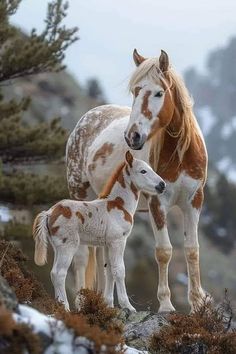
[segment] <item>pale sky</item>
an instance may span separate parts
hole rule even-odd
[[[157,56],[162,48],[168,53],[172,63],[178,72],[182,72],[190,66],[194,66],[203,69],[207,54],[211,50],[227,44],[230,37],[236,35],[236,0],[200,0],[196,1],[184,0],[102,0],[69,0],[70,7],[66,21],[67,26],[78,26],[80,39],[68,50],[65,62],[70,72],[83,84],[91,77],[97,77],[101,83],[108,101],[117,104],[131,104],[131,98],[127,91],[128,80],[134,68],[132,57],[132,52],[135,47],[144,56]],[[19,10],[12,20],[26,30],[34,27],[40,30],[43,26],[48,0],[22,0]]]

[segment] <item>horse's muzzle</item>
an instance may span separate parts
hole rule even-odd
[[[160,194],[162,194],[166,188],[166,183],[163,181],[162,181],[157,185],[155,187],[156,191]]]
[[[134,132],[136,133],[133,133],[131,138],[128,138],[126,134],[124,134],[125,140],[127,144],[131,149],[136,150],[141,150],[143,147],[146,141],[146,135],[141,136],[138,132]]]

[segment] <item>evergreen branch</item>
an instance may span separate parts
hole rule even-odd
[[[67,13],[68,3],[61,0],[52,1],[48,6],[48,12],[46,20],[46,28],[39,36],[34,28],[30,35],[26,36],[16,31],[8,22],[8,18],[9,14],[16,10],[17,6],[19,5],[19,1],[4,0],[0,7],[0,11],[3,25],[0,30],[0,43],[1,47],[0,70],[0,82],[45,72],[58,71],[62,70],[66,67],[62,63],[64,57],[64,53],[67,48],[79,38],[75,35],[79,29],[75,28],[67,29],[62,22]]]
[[[0,200],[4,202],[8,202],[27,205],[41,204],[45,204],[55,202],[62,199],[68,198],[68,192],[67,188],[66,179],[64,175],[54,176],[40,176],[30,173],[26,173],[15,171],[8,173],[2,174],[0,181]]]

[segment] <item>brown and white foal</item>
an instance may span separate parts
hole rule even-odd
[[[52,245],[54,252],[54,263],[51,272],[51,277],[55,292],[55,296],[59,301],[64,303],[66,309],[69,309],[65,288],[65,281],[68,269],[71,263],[72,259],[80,244],[105,247],[106,281],[104,293],[104,297],[109,305],[113,307],[113,301],[114,283],[116,283],[118,299],[120,306],[135,311],[128,298],[125,285],[125,276],[124,253],[127,238],[131,232],[133,225],[133,216],[137,207],[140,191],[146,192],[151,195],[161,194],[165,188],[165,182],[152,169],[146,162],[133,158],[132,154],[128,151],[126,154],[126,159],[113,174],[98,199],[88,202],[69,200],[63,200],[51,207],[48,211],[44,211],[37,215],[33,227],[33,235],[35,242],[35,263],[39,265],[45,264],[47,257],[47,241],[49,240]]]

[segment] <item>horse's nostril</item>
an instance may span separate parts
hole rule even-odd
[[[159,187],[163,190],[164,190],[166,185],[165,182],[162,181],[159,183]]]
[[[139,133],[138,132],[134,132],[133,135],[133,141],[135,142],[139,142],[141,137]]]
[[[161,181],[158,185],[156,185],[155,189],[156,189],[158,193],[162,193],[165,189],[166,185],[165,182]]]

